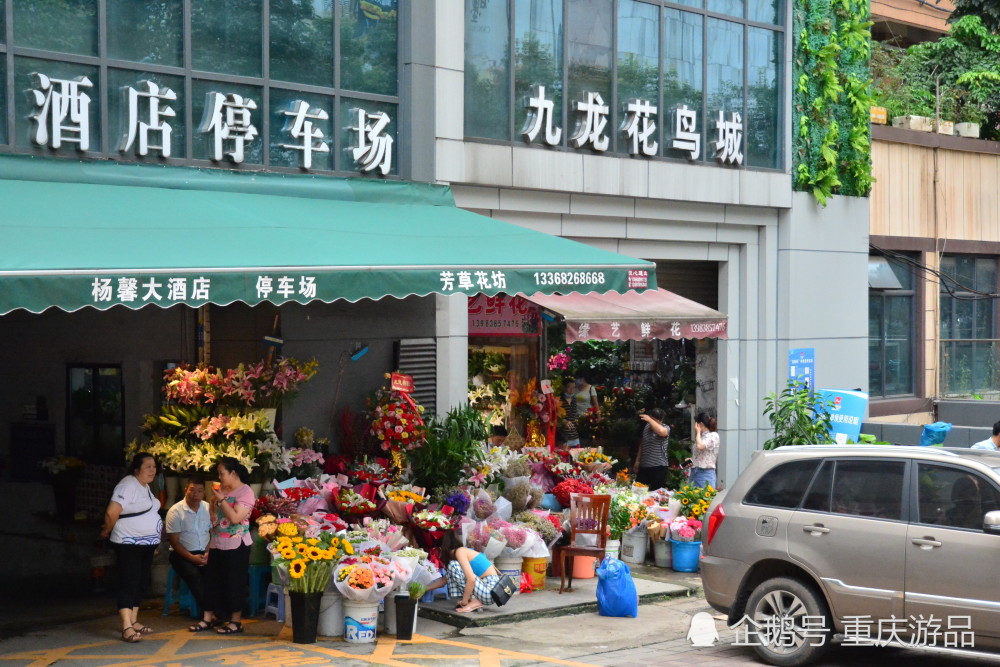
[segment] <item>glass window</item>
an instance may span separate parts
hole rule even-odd
[[[940,303],[940,370],[943,393],[949,396],[979,396],[1000,397],[1000,371],[998,367],[997,350],[998,340],[996,322],[997,317],[995,299],[983,295],[997,292],[997,258],[968,255],[944,255],[941,260]]]
[[[191,0],[192,48],[193,69],[198,70],[248,76],[262,76],[262,0]]]
[[[358,171],[358,165],[354,163],[350,148],[356,147],[358,143],[358,134],[356,130],[358,126],[358,109],[363,109],[370,114],[380,112],[384,112],[388,114],[391,120],[384,134],[390,135],[397,146],[398,110],[397,105],[356,99],[343,98],[340,102],[340,134],[342,162],[339,168],[344,171]],[[398,173],[398,162],[395,149],[393,152],[392,162],[390,173],[394,174]]]
[[[905,461],[866,460],[836,462],[831,498],[832,512],[874,518],[898,520],[902,518],[903,484],[905,468]]]
[[[703,0],[669,0],[674,4],[683,5],[696,8],[703,8],[704,3]]]
[[[466,0],[465,29],[465,58],[464,133],[469,136],[505,140],[510,138],[509,41],[509,5],[504,2],[483,3],[478,0]]]
[[[781,25],[783,17],[784,0],[752,0],[747,7],[748,14],[747,18],[752,21]]]
[[[707,10],[713,12],[726,14],[743,19],[744,13],[744,0],[707,0]],[[762,1],[760,0],[751,0],[751,4]]]
[[[333,97],[309,94],[272,88],[270,96],[271,109],[270,130],[270,164],[274,166],[293,167],[303,167],[306,154],[308,132],[303,124],[299,126],[297,139],[292,133],[296,120],[294,112],[298,109],[299,117],[310,123],[315,130],[321,131],[323,135],[308,139],[311,164],[311,169],[333,170],[334,142],[335,135],[333,129],[335,110]],[[315,115],[318,110],[326,111],[327,119],[307,118]],[[327,148],[326,152],[316,150],[316,146]],[[304,102],[309,106],[303,107],[299,102]]]
[[[561,0],[516,0],[515,9],[514,47],[515,77],[514,102],[515,110],[514,119],[515,139],[519,139],[520,128],[524,126],[527,116],[525,104],[529,91],[534,84],[545,85],[546,98],[554,102],[553,120],[555,126],[562,127],[563,35],[564,26]]]
[[[107,23],[114,28],[109,29],[107,35],[107,49],[109,58],[152,64],[183,66],[183,43],[182,0],[107,0]]]
[[[170,126],[170,158],[185,158],[185,137],[184,112],[185,106],[183,77],[116,69],[108,69],[109,95],[108,99],[109,117],[112,124],[108,129],[112,152],[121,155],[126,155],[131,158],[139,158],[139,135],[134,136],[131,148],[125,154],[120,151],[126,145],[129,132],[127,92],[126,88],[130,87],[141,93],[148,93],[152,90],[143,82],[150,81],[159,86],[161,96],[165,88],[176,94],[176,100],[158,100],[158,109],[173,109],[174,117],[160,115],[162,123]],[[137,120],[148,124],[152,100],[150,96],[138,95],[137,100]],[[163,132],[151,131],[147,135],[149,145],[160,146],[163,140]],[[149,149],[147,159],[158,160],[162,155],[159,149]]]
[[[98,0],[35,0],[13,2],[14,44],[18,46],[84,55],[97,55],[98,18],[97,11]]]
[[[1000,510],[1000,493],[994,485],[981,476],[962,469],[920,463],[918,479],[918,523],[928,524],[975,530],[983,530],[983,519],[986,512]]]
[[[723,111],[727,120],[732,112],[743,113],[743,25],[735,23],[711,18],[708,21],[708,33],[707,56],[708,61],[707,100],[708,117],[705,123],[709,128]],[[715,155],[712,150],[703,151],[705,160],[715,160]],[[744,128],[747,120],[744,116]]]
[[[821,461],[816,459],[787,463],[777,466],[762,477],[745,496],[744,503],[792,509],[798,507]]]
[[[610,105],[612,98],[612,83],[611,74],[613,51],[613,4],[602,0],[570,0],[567,20],[568,42],[569,94],[567,99],[571,104],[589,92],[597,92]]]
[[[66,430],[67,454],[79,457],[90,463],[121,465],[124,446],[124,419],[122,373],[121,366],[80,365],[67,367],[67,421]]]
[[[332,3],[297,0],[270,0],[270,79],[326,86],[334,85],[333,8]]]
[[[615,128],[621,126],[623,103],[636,98],[648,100],[655,104],[659,94],[659,47],[660,33],[659,9],[655,6],[630,0],[621,0],[618,13],[617,72],[617,81],[619,104],[611,124]],[[620,146],[625,149],[625,142],[621,142]],[[607,98],[606,103],[610,105],[611,100]],[[666,118],[661,112],[658,117]]]
[[[340,88],[376,94],[396,95],[398,86],[397,61],[397,0],[367,0],[362,2],[341,3],[342,11],[340,37]]]
[[[93,86],[88,88],[82,87],[78,89],[90,98],[88,119],[89,151],[94,152],[101,150],[100,105],[100,79],[97,67],[55,61],[17,57],[15,61],[15,89],[27,91],[36,89],[37,83],[33,73],[41,73],[52,79],[74,80],[78,77],[87,77]],[[30,94],[15,95],[15,128],[16,144],[18,148],[33,148],[37,146],[33,140],[37,124],[34,119],[39,108]],[[63,142],[58,154],[69,155],[75,154],[78,142],[69,142],[80,138],[79,132],[62,131]],[[52,146],[52,125],[50,120],[47,128],[49,139],[48,145]]]
[[[263,161],[262,88],[255,86],[247,86],[228,82],[224,83],[194,80],[192,84],[192,117],[194,125],[193,150],[192,158],[202,160],[211,160],[214,153],[215,131],[201,132],[202,125],[210,124],[211,119],[205,119],[206,96],[212,93],[222,93],[226,95],[239,95],[245,100],[253,100],[257,108],[251,111],[251,123],[255,129],[255,137],[243,144],[244,157],[242,165],[261,165]],[[222,152],[227,153],[234,150],[236,145],[233,139],[223,139]],[[229,158],[225,158],[217,162],[219,166],[231,168],[236,166]]]
[[[823,464],[819,472],[815,477],[802,504],[802,509],[813,511],[830,512],[830,498],[833,476],[834,462],[828,461]]]
[[[783,34],[765,29],[748,27],[748,87],[747,110],[745,122],[747,142],[747,165],[775,168],[781,165],[782,135],[781,128],[782,110],[780,90]]]
[[[914,277],[908,264],[889,257],[887,263],[900,285],[901,289],[871,289],[869,293],[869,394],[873,397],[886,397],[915,394],[916,315],[915,306]]]
[[[662,107],[667,124],[665,128],[665,155],[684,158],[685,154],[670,148],[676,128],[675,110],[682,106],[697,112],[697,127],[701,137],[700,151],[702,156],[707,152],[706,133],[709,123],[703,112],[703,16],[673,9],[664,9],[664,22],[663,102]]]

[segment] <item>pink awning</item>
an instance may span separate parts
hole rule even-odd
[[[538,294],[526,296],[529,300],[566,318],[566,343],[589,340],[618,340],[727,338],[727,315],[661,288],[642,292],[629,291],[622,295],[614,292],[581,294],[552,295]]]

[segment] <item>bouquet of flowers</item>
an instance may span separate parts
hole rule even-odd
[[[335,585],[344,597],[352,601],[365,602],[374,602],[384,597],[390,592],[397,572],[390,560],[379,556],[366,555],[362,556],[344,558],[336,569],[334,576]]]
[[[399,524],[406,524],[416,505],[422,505],[425,500],[425,488],[408,485],[382,486],[378,489],[379,496],[385,500],[382,510],[391,520]]]
[[[575,479],[567,479],[553,487],[552,492],[563,507],[570,507],[570,495],[574,493],[585,494],[593,494],[594,490],[592,486]]]
[[[697,487],[689,485],[685,485],[673,494],[673,499],[680,503],[680,514],[686,517],[694,518],[703,516],[710,505],[713,498],[717,495],[718,491],[709,485],[704,487]]]
[[[353,522],[360,521],[361,518],[366,516],[371,517],[380,509],[375,501],[349,487],[345,487],[338,490],[334,498],[339,512]]]
[[[602,473],[608,471],[618,461],[602,453],[600,449],[592,450],[584,449],[577,453],[576,460],[579,465],[588,472],[595,473]]]
[[[346,474],[352,483],[359,484],[369,484],[380,485],[388,483],[391,479],[392,475],[383,464],[378,461],[368,461],[367,458],[363,460],[351,462],[346,468]]]
[[[682,515],[674,518],[669,527],[672,539],[679,541],[689,542],[700,541],[701,537],[702,522],[698,520],[686,517]]]
[[[413,514],[412,519],[413,524],[422,530],[430,532],[440,531],[442,532],[451,529],[452,525],[452,517],[441,511],[431,510],[422,510]]]
[[[359,536],[366,540],[376,542],[384,547],[388,551],[395,551],[404,547],[408,544],[409,540],[404,534],[403,527],[392,523],[387,519],[374,519],[366,517],[361,524],[354,524],[354,528],[351,532],[351,536]]]
[[[487,519],[494,514],[497,510],[492,498],[488,492],[481,489],[472,504],[472,517],[478,520],[483,521]]]
[[[401,451],[415,449],[423,445],[426,440],[426,429],[422,416],[424,408],[399,392],[389,390],[382,387],[369,402],[370,434],[376,439],[383,451]]]
[[[469,494],[459,489],[445,496],[444,505],[453,508],[455,515],[460,516],[466,515],[469,510],[471,503],[471,499]]]
[[[560,352],[549,357],[547,365],[549,371],[558,370],[564,371],[569,369],[570,358],[566,352]]]
[[[295,512],[297,503],[294,499],[285,497],[279,497],[271,495],[263,495],[256,499],[254,507],[251,512],[251,521],[256,521],[263,516],[270,515],[276,518],[281,517],[289,517]]]
[[[301,536],[294,523],[287,521],[276,525],[278,534],[271,546],[275,555],[275,564],[287,570],[290,580],[290,590],[294,592],[310,593],[324,591],[329,583],[334,564],[344,556],[353,554],[353,547],[346,541],[330,532],[322,531],[317,537],[309,538]]]
[[[324,462],[324,458],[322,454],[314,450],[307,448],[295,448],[287,451],[291,459],[290,473],[293,478],[304,479],[318,477],[321,473]]]
[[[336,514],[319,511],[312,514],[312,519],[316,521],[320,530],[334,533],[342,531],[347,529],[348,525],[341,517]]]

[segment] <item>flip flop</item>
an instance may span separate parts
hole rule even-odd
[[[151,634],[153,631],[153,629],[138,622],[132,624],[132,628],[142,635]],[[140,627],[135,627],[138,625]]]
[[[209,629],[213,627],[214,622],[208,622],[204,620],[200,620],[195,625],[189,626],[188,630],[193,633],[202,632]]]
[[[137,631],[134,627],[129,627],[122,630],[121,637],[124,642],[131,643],[135,643],[141,641],[141,633]],[[126,634],[130,632],[130,630],[132,634]]]

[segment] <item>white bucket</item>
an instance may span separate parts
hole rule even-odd
[[[347,643],[374,643],[375,641],[378,618],[378,602],[356,602],[344,599],[343,603],[344,623],[344,638]]]
[[[509,575],[517,584],[515,594],[520,593],[519,589],[521,578],[523,558],[519,556],[515,557],[500,557],[495,562],[495,566],[500,573]]]
[[[343,604],[344,601],[342,595],[338,592],[325,592],[322,597],[317,629],[317,634],[321,636],[332,637],[338,637],[343,636],[345,628]]]
[[[665,540],[653,540],[655,563],[657,567],[666,568],[672,567],[672,550],[670,542]]]
[[[621,555],[621,560],[630,563],[637,564],[641,564],[645,561],[648,539],[648,534],[644,531],[639,531],[632,533],[625,533],[622,538]]]
[[[396,593],[384,599],[384,629],[386,633],[395,635],[397,626],[396,619],[396,610],[395,597],[408,597],[408,594]]]
[[[620,540],[614,540],[608,539],[606,542],[605,552],[607,556],[614,558],[618,558],[621,544]]]

